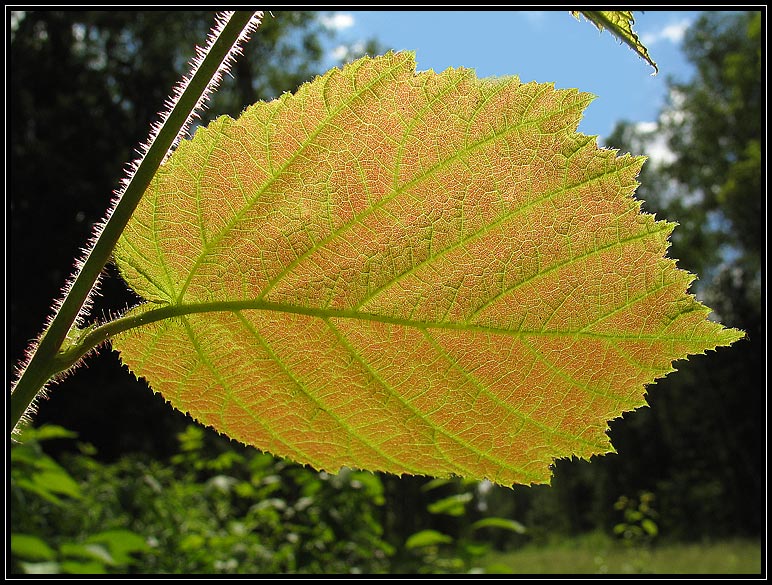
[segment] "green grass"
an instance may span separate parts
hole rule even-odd
[[[702,544],[672,544],[656,546],[649,548],[629,548],[601,534],[593,534],[549,545],[528,545],[515,551],[490,553],[483,564],[489,572],[498,572],[518,574],[745,574],[761,574],[761,542],[750,540],[732,540]]]

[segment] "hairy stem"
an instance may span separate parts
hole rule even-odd
[[[30,350],[28,360],[12,390],[10,405],[10,430],[14,429],[39,393],[50,379],[71,366],[56,358],[69,332],[85,305],[98,278],[108,261],[114,247],[155,173],[213,86],[248,33],[259,24],[259,14],[249,11],[236,11],[228,18],[211,39],[206,52],[199,53],[197,66],[190,77],[181,85],[170,103],[168,114],[147,146],[144,156],[135,166],[135,171],[124,185],[124,189],[83,261],[80,264],[55,314],[35,346]]]

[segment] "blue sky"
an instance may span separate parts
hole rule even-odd
[[[654,122],[665,100],[668,75],[684,81],[694,73],[681,52],[683,33],[699,16],[699,11],[657,11],[635,12],[635,29],[659,67],[659,74],[652,76],[653,69],[626,46],[621,44],[606,31],[602,33],[582,16],[579,22],[567,10],[549,11],[365,11],[343,10],[329,15],[326,21],[329,27],[337,29],[337,42],[353,43],[375,37],[387,48],[415,50],[419,70],[441,71],[449,67],[463,66],[475,69],[479,77],[510,75],[518,75],[522,81],[554,82],[557,88],[577,88],[598,96],[587,110],[579,128],[581,132],[602,137],[611,133],[616,121],[626,119],[635,122]]]

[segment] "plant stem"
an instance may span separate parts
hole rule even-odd
[[[55,315],[41,337],[12,391],[10,403],[10,430],[14,429],[37,395],[51,378],[65,369],[56,357],[68,333],[87,300],[101,272],[107,263],[115,245],[160,165],[217,77],[250,28],[256,15],[250,11],[238,11],[233,13],[205,53],[201,55],[199,64],[186,84],[178,93],[177,98],[135,171],[126,184],[123,192],[85,259],[81,264]]]

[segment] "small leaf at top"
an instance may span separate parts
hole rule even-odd
[[[573,16],[578,20],[580,12],[589,20],[594,23],[601,32],[606,29],[620,40],[626,44],[636,53],[653,67],[655,71],[653,75],[658,72],[658,68],[656,64],[649,55],[647,49],[639,39],[636,33],[633,31],[634,17],[631,11],[572,11]]]
[[[673,370],[672,361],[730,343],[743,335],[706,319],[709,310],[685,292],[693,277],[664,256],[673,225],[641,213],[633,194],[642,159],[598,148],[595,139],[575,132],[590,95],[510,78],[480,80],[468,69],[416,73],[413,54],[393,53],[359,60],[274,101],[252,105],[236,120],[223,116],[182,143],[157,174],[117,246],[114,258],[128,284],[148,301],[126,315],[136,327],[113,337],[122,360],[177,408],[239,441],[320,469],[335,471],[342,466],[386,472],[488,479],[501,484],[548,482],[554,459],[610,452],[607,421],[644,404],[645,386]]]

